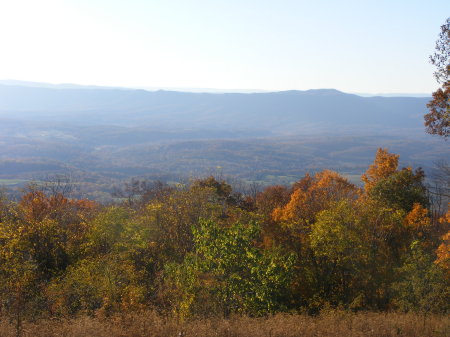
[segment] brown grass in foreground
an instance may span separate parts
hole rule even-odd
[[[333,312],[314,317],[303,315],[293,315],[281,314],[267,318],[234,317],[229,319],[220,319],[216,318],[192,320],[185,322],[180,322],[175,319],[162,317],[152,312],[146,312],[141,314],[127,315],[119,315],[107,318],[94,318],[85,316],[74,319],[62,320],[53,319],[24,324],[20,335],[26,337],[30,336],[37,337],[126,337],[150,336],[173,337],[181,336],[188,337],[200,336],[235,337],[260,337],[264,336],[277,337],[299,336],[308,337],[312,336],[349,337],[369,336],[380,337],[400,336],[409,337],[450,337],[450,317],[446,316],[391,313],[367,313],[353,314],[342,312]],[[0,337],[17,336],[15,325],[5,320],[0,320]]]

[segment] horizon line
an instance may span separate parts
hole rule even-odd
[[[109,85],[83,84],[68,82],[61,82],[63,83],[33,81],[9,79],[0,79],[0,84],[14,86],[35,87],[61,89],[76,89],[77,87],[89,89],[111,89],[134,90],[143,90],[151,92],[162,90],[163,91],[168,91],[192,93],[209,93],[213,94],[230,93],[240,93],[244,94],[261,93],[271,93],[295,91],[304,92],[318,90],[333,90],[347,94],[352,94],[364,97],[432,97],[431,93],[397,92],[380,92],[376,93],[354,92],[343,91],[335,88],[312,88],[303,90],[299,89],[274,90],[258,89],[236,89],[214,88],[188,87],[152,86],[115,86]]]

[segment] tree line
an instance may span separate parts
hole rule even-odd
[[[31,185],[16,203],[2,196],[0,203],[0,315],[13,317],[18,323],[29,317],[69,317],[77,315],[135,311],[151,308],[163,313],[185,318],[193,316],[244,314],[258,316],[281,312],[307,312],[313,314],[329,306],[351,310],[448,312],[450,289],[450,213],[433,211],[422,170],[398,167],[399,156],[379,148],[373,163],[362,177],[364,187],[358,187],[339,174],[328,170],[306,175],[290,187],[277,185],[250,194],[236,193],[226,181],[212,177],[195,180],[186,185],[170,186],[162,183],[134,182],[127,186],[128,196],[115,203],[106,205],[87,200],[72,200],[59,188],[45,190]]]

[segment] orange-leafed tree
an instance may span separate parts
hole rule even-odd
[[[27,254],[34,259],[46,278],[53,277],[52,273],[64,270],[71,260],[76,259],[80,254],[80,246],[87,231],[87,222],[95,212],[97,206],[94,202],[87,200],[72,200],[59,193],[54,195],[48,196],[41,191],[32,189],[22,197],[18,204],[17,211],[17,221],[11,228],[11,234],[18,246],[27,247]]]
[[[289,201],[284,206],[280,206],[274,209],[272,213],[273,220],[279,227],[279,236],[275,238],[282,246],[295,252],[299,257],[295,270],[296,275],[294,279],[293,287],[294,297],[298,299],[312,298],[319,293],[321,293],[321,288],[316,281],[320,279],[323,275],[321,265],[314,256],[310,243],[312,229],[320,212],[328,209],[341,200],[348,200],[349,203],[359,198],[361,192],[359,188],[337,173],[329,170],[325,170],[314,175],[308,174],[303,178],[293,185]]]
[[[357,199],[360,193],[359,188],[337,173],[329,170],[325,170],[312,176],[308,174],[293,186],[294,191],[291,195],[289,202],[285,206],[276,208],[272,214],[274,220],[284,222],[289,226],[293,226],[307,227],[314,222],[317,214],[328,207],[332,203],[344,199]]]
[[[56,220],[62,227],[74,222],[81,222],[85,217],[96,209],[97,205],[95,202],[84,199],[79,200],[69,199],[67,197],[60,193],[48,196],[43,192],[32,188],[29,192],[23,195],[19,203],[19,213],[24,221],[41,221],[47,218],[48,219]]]
[[[411,211],[405,216],[404,220],[404,224],[406,228],[410,235],[410,240],[419,240],[423,243],[424,247],[430,247],[435,239],[435,229],[432,220],[429,216],[429,211],[419,203],[415,203]]]
[[[442,237],[442,241],[443,241],[436,251],[437,255],[436,263],[445,269],[449,275],[450,277],[450,231],[449,231]]]
[[[447,273],[447,274],[450,279],[450,229],[447,233],[442,236],[442,242],[438,248],[436,252],[437,256],[435,263],[439,265],[448,272]],[[442,223],[447,225],[447,229],[450,224],[450,202],[449,205],[449,209],[447,213],[441,220]]]
[[[361,179],[365,184],[364,188],[367,193],[377,184],[377,182],[388,177],[392,174],[397,171],[398,167],[399,155],[389,153],[387,149],[378,148],[373,164],[371,164],[365,174],[362,175]]]
[[[431,220],[428,214],[428,210],[419,203],[415,203],[412,210],[406,215],[405,220],[405,225],[410,228],[418,232],[418,236],[423,236],[425,231],[432,226]]]

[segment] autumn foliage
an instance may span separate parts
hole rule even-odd
[[[15,322],[19,332],[24,320],[39,317],[74,317],[80,314],[107,316],[150,309],[185,320],[191,317],[242,314],[257,316],[289,311],[300,311],[315,314],[326,308],[341,308],[351,310],[394,310],[429,312],[448,312],[449,272],[450,213],[442,214],[440,222],[430,215],[429,204],[422,170],[398,169],[399,156],[379,148],[373,162],[362,177],[363,187],[352,184],[339,173],[328,170],[306,175],[291,186],[270,186],[255,195],[245,195],[234,192],[230,184],[212,177],[193,181],[188,185],[139,184],[139,194],[124,198],[113,205],[101,205],[88,200],[73,200],[60,193],[47,194],[36,188],[27,189],[18,203],[0,198],[0,311]]]
[[[450,230],[442,236],[442,242],[439,246],[436,252],[437,256],[435,263],[439,265],[448,272],[447,273],[447,274],[450,279]],[[450,224],[450,206],[449,204],[449,209],[447,213],[441,220],[442,223],[447,224],[447,228]]]
[[[430,61],[436,68],[434,75],[438,83],[442,86],[432,94],[432,99],[427,105],[429,113],[425,115],[425,121],[426,131],[431,134],[435,134],[447,138],[450,134],[450,19],[449,17],[441,27],[441,31],[438,39],[436,42],[435,53],[430,56]]]
[[[326,170],[311,176],[308,174],[302,179],[293,185],[290,199],[287,204],[275,208],[272,215],[275,221],[283,221],[291,225],[296,224],[304,226],[313,223],[317,214],[328,207],[332,203],[346,198],[351,199],[357,199],[359,191],[358,188],[336,172]]]
[[[391,154],[386,149],[378,148],[375,158],[374,163],[370,165],[366,173],[362,175],[361,179],[365,184],[365,191],[368,192],[381,180],[387,178],[392,174],[397,171],[398,165],[399,155]]]

